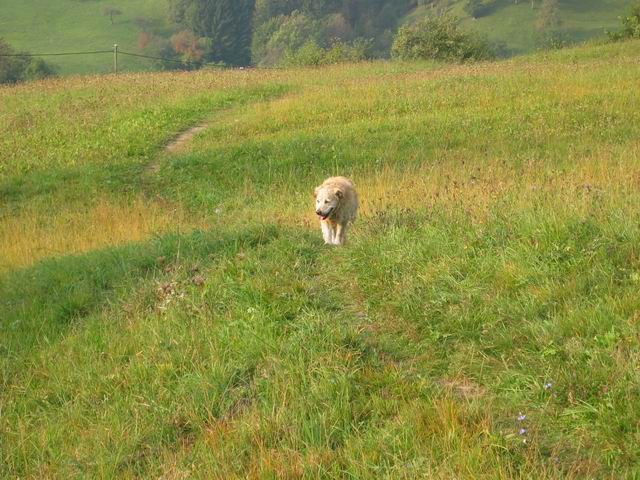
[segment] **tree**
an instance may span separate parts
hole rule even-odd
[[[295,11],[290,15],[281,15],[265,23],[256,30],[253,48],[254,62],[264,66],[271,66],[280,64],[286,56],[290,56],[307,44],[307,51],[311,51],[311,45],[319,46],[321,42],[321,27],[320,22],[301,12]]]
[[[559,13],[559,9],[558,0],[543,0],[536,24],[537,29],[541,32],[554,32],[558,30],[561,24]]]
[[[250,61],[250,49],[252,33],[252,19],[255,0],[170,0],[170,16],[174,22],[193,32],[197,37],[208,38],[212,46],[211,50],[205,54],[208,60],[219,61],[236,65],[247,65]]]
[[[256,0],[255,11],[255,20],[259,23],[266,21],[271,18],[281,15],[287,16],[296,11],[300,12],[318,19],[323,16],[333,13],[339,13],[342,7],[346,4],[361,0]],[[372,0],[364,0],[365,2],[372,3]]]
[[[558,0],[542,0],[541,6],[536,23],[536,27],[538,31],[538,42],[541,47],[545,49],[557,49],[564,48],[568,43],[566,38],[561,29],[562,24],[559,13],[559,4]]]
[[[196,68],[199,66],[198,63],[184,63],[184,59],[182,55],[176,53],[175,46],[171,40],[154,34],[146,34],[149,36],[142,42],[143,46],[139,45],[148,54],[155,57],[159,57],[159,59],[154,61],[156,68],[163,70],[180,70]],[[170,61],[165,61],[165,59]]]
[[[184,30],[172,36],[170,42],[175,52],[180,55],[182,60],[188,63],[196,63],[202,60],[206,49],[207,40],[199,39],[190,31]]]
[[[274,50],[266,49],[266,43],[277,28],[276,23],[296,12],[318,23],[321,27],[317,38],[312,39],[322,48],[329,48],[333,40],[337,39],[348,42],[358,39],[372,39],[370,53],[379,56],[388,56],[394,33],[399,23],[416,4],[430,4],[439,0],[256,0],[253,20],[254,28],[254,37],[252,55],[254,62],[265,63],[263,53],[272,57]]]
[[[122,15],[122,11],[114,7],[108,6],[103,6],[101,10],[103,15],[105,16],[109,16],[110,17],[110,21],[113,26],[114,23],[114,16],[118,16]]]

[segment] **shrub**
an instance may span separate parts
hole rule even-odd
[[[571,41],[562,32],[556,31],[549,31],[551,32],[546,32],[541,35],[538,40],[539,47],[543,50],[559,50],[568,47],[572,45]]]
[[[55,75],[55,70],[53,66],[40,59],[21,54],[18,56],[0,56],[0,84],[7,83],[15,83],[23,81],[40,79]],[[4,40],[0,39],[0,54],[9,55],[14,55],[15,52]]]
[[[35,58],[30,58],[25,68],[23,76],[23,80],[38,80],[53,76],[55,76],[56,72],[54,67],[41,59]]]
[[[469,15],[474,18],[479,18],[487,15],[490,13],[494,6],[492,2],[488,2],[485,0],[466,0],[464,6],[464,11]]]
[[[401,27],[394,39],[392,47],[392,58],[402,60],[437,60],[455,62],[473,61],[494,58],[495,55],[487,39],[474,32],[462,30],[457,19],[448,15],[426,18],[414,24]]]
[[[323,48],[314,41],[309,41],[296,51],[290,51],[286,53],[281,64],[284,66],[313,66],[356,62],[364,60],[368,58],[368,51],[372,42],[362,39],[357,39],[351,43],[337,40],[333,42],[329,48]]]
[[[622,30],[618,32],[607,32],[607,34],[611,40],[618,41],[628,39],[640,39],[640,2],[637,2],[631,9],[630,13],[626,16],[622,18]]]
[[[325,51],[314,41],[309,41],[297,50],[293,52],[292,51],[288,51],[281,62],[283,66],[309,66],[320,65],[324,56]]]
[[[369,52],[371,48],[372,42],[371,40],[357,39],[351,43],[349,43],[342,41],[335,41],[328,50],[325,51],[323,60],[323,64],[351,63],[365,60],[369,58]]]

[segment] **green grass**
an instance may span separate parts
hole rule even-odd
[[[34,92],[29,88],[31,99],[37,106],[37,113],[21,110],[22,97],[12,95],[12,89],[0,93],[3,98],[1,128],[15,133],[5,140],[7,155],[0,164],[0,176],[9,177],[39,170],[108,163],[112,165],[137,159],[147,160],[160,146],[177,133],[215,111],[231,105],[282,93],[287,87],[276,85],[259,86],[254,89],[236,89],[220,84],[228,75],[221,74],[217,79],[208,74],[206,81],[191,85],[179,85],[186,80],[179,75],[158,77],[160,81],[151,93],[143,76],[124,76],[113,82],[100,86],[100,93],[96,96],[96,82],[104,82],[99,77],[84,79],[83,86],[70,92],[51,93],[45,90]],[[64,121],[72,115],[76,122]]]
[[[0,268],[0,452],[6,477],[331,478],[635,478],[640,474],[639,373],[640,193],[640,113],[638,41],[544,53],[503,62],[447,66],[379,62],[308,70],[209,72],[64,79],[0,89],[0,108],[13,127],[0,148],[0,158],[8,159],[0,181]],[[325,248],[312,209],[311,192],[326,176],[338,173],[353,177],[361,197],[360,215],[344,248]],[[161,147],[181,128],[205,119],[210,123],[187,150],[169,156]],[[169,218],[158,227],[136,231],[139,216]],[[118,223],[132,233],[115,241],[105,234]],[[43,140],[55,137],[59,143],[55,156]],[[94,143],[113,129],[117,134],[103,145]],[[102,208],[119,215],[95,216]],[[55,114],[67,102],[71,113]],[[121,102],[104,102],[116,92]]]
[[[497,0],[493,9],[486,15],[474,20],[463,11],[463,1],[453,2],[449,9],[453,14],[463,19],[463,25],[486,34],[491,41],[504,43],[510,55],[529,53],[541,47],[540,33],[535,29],[541,3],[537,0],[532,10],[530,1],[522,0],[516,3],[512,0]],[[628,12],[629,2],[622,0],[571,0],[560,2],[559,16],[561,24],[560,29],[564,38],[571,42],[581,42],[604,37],[605,30],[616,31],[621,27],[619,17]],[[415,10],[408,18],[413,19],[430,12],[429,8],[423,7]]]
[[[136,53],[141,53],[138,48],[138,37],[139,29],[133,21],[139,16],[150,20],[154,31],[168,33],[166,2],[159,0],[90,0],[86,1],[70,0],[4,0],[0,12],[0,35],[18,50],[24,50],[34,53],[55,53],[111,50],[114,44],[118,44],[121,50]],[[113,59],[111,54],[45,57],[45,60],[55,65],[61,74],[98,74],[111,72],[113,67]],[[154,70],[152,61],[140,58],[119,56],[119,68],[124,71]],[[113,26],[108,16],[104,16],[101,10],[103,6],[113,6],[122,11],[122,15],[115,17]]]

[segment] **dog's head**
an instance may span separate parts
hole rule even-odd
[[[326,220],[332,216],[338,207],[343,196],[343,191],[339,188],[332,186],[319,186],[314,190],[315,202],[315,207],[316,213],[320,218],[322,220]]]

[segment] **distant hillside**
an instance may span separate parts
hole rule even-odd
[[[449,2],[448,10],[463,19],[463,24],[485,33],[493,41],[504,42],[510,54],[522,54],[536,50],[538,34],[536,24],[541,4],[540,0],[535,0],[533,9],[531,0],[495,0],[487,14],[476,19],[471,18],[464,10],[465,0]],[[568,41],[582,41],[603,35],[605,30],[615,30],[619,28],[619,19],[629,8],[630,0],[559,0],[559,30]],[[418,7],[408,17],[409,21],[429,13],[431,7]]]
[[[67,52],[110,49],[117,42],[122,49],[136,53],[150,53],[141,49],[139,43],[140,32],[145,29],[160,37],[167,38],[178,29],[168,21],[168,0],[3,0],[0,12],[0,33],[15,49],[35,52]],[[313,38],[312,29],[321,24],[330,31],[346,33],[346,39],[357,35],[369,38],[375,36],[375,55],[383,55],[390,43],[390,36],[398,20],[408,22],[429,14],[433,8],[427,5],[410,8],[411,2],[390,2],[386,4],[381,0],[361,4],[345,0],[332,9],[328,7],[303,26],[310,29],[306,38]],[[502,0],[486,1],[490,7],[477,19],[471,18],[464,8],[467,0],[444,1],[434,2],[462,19],[463,24],[487,34],[491,40],[503,43],[507,54],[514,55],[529,52],[539,47],[539,35],[536,25],[541,6],[541,0],[535,0],[533,9],[530,0]],[[629,0],[559,0],[558,20],[561,35],[569,41],[581,41],[603,35],[605,29],[615,30],[619,23],[618,19],[628,8]],[[112,69],[112,59],[108,54],[82,56],[50,57],[46,60],[57,65],[61,74],[86,73],[105,73]],[[122,70],[150,70],[155,68],[153,61],[132,57],[122,57],[119,64]],[[255,21],[259,49],[267,45],[275,27],[263,18]],[[277,7],[278,3],[270,0],[272,15],[287,13],[287,9]],[[105,7],[117,8],[121,13],[112,20],[104,12]],[[345,17],[351,25],[342,25]],[[260,30],[260,22],[267,27]],[[404,16],[408,7],[411,13]],[[330,13],[334,10],[343,14]]]
[[[115,42],[124,50],[139,52],[137,45],[140,29],[136,24],[142,19],[156,31],[169,33],[166,17],[166,0],[3,0],[0,10],[0,37],[4,37],[12,46],[19,50],[26,50],[34,53],[69,52],[111,49]],[[61,74],[84,73],[106,73],[112,69],[112,59],[109,54],[99,55],[48,57],[47,61],[58,66]],[[153,63],[149,60],[130,57],[121,57],[120,63],[123,70],[144,70],[153,68]],[[103,8],[108,6],[119,9],[123,14],[114,17],[112,25],[109,16],[103,15]]]

